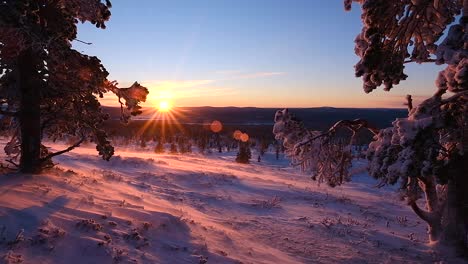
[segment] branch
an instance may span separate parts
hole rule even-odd
[[[19,165],[16,163],[11,159],[9,159],[5,160],[5,161],[13,165],[18,168],[19,168]]]
[[[369,130],[373,135],[377,135],[378,134],[380,130],[369,124],[367,120],[360,119],[356,119],[354,120],[341,120],[337,122],[326,132],[316,136],[310,139],[297,145],[296,148],[307,144],[319,138],[326,137],[331,137],[339,128],[344,127],[349,129],[354,133],[361,129],[361,128],[365,128]]]
[[[85,42],[81,40],[77,39],[73,39],[76,41],[87,45],[92,45],[92,43],[90,42]]]
[[[448,98],[444,99],[441,100],[441,104],[445,104],[450,103],[456,100],[461,97],[466,96],[468,97],[468,91],[462,91],[464,92],[459,92]]]
[[[410,201],[409,204],[412,209],[416,214],[419,217],[423,220],[428,223],[432,223],[433,221],[433,217],[431,213],[423,210],[419,208],[419,207],[416,203],[416,201],[412,200],[414,201]]]
[[[426,59],[423,61],[418,61],[418,63],[433,63],[437,61],[434,59]],[[415,62],[415,61],[411,59],[412,60],[408,60],[404,61],[404,64]]]
[[[53,153],[50,154],[45,157],[40,159],[41,162],[43,162],[52,158],[52,157],[60,155],[70,151],[77,147],[84,141],[85,137],[83,136],[82,135],[81,139],[74,144],[67,148],[61,151],[60,151]]]

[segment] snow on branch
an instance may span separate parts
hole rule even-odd
[[[273,132],[277,140],[282,140],[286,153],[292,160],[292,164],[296,166],[301,166],[301,169],[312,174],[312,178],[318,180],[319,183],[324,182],[331,186],[339,185],[348,180],[350,176],[349,169],[351,165],[352,155],[352,150],[351,146],[354,142],[357,131],[365,128],[375,134],[379,132],[365,120],[361,119],[351,120],[342,120],[333,125],[327,132],[311,131],[307,130],[302,122],[291,114],[287,109],[276,111]],[[352,135],[349,142],[345,142],[335,136],[339,129],[345,128],[351,131]]]

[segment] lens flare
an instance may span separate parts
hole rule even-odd
[[[210,125],[210,128],[212,132],[216,133],[220,132],[223,128],[223,126],[221,122],[217,120],[213,121]]]

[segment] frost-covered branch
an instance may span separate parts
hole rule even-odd
[[[276,138],[283,141],[283,145],[286,153],[292,160],[292,164],[296,166],[300,166],[303,171],[311,172],[312,178],[318,180],[319,183],[324,182],[331,186],[340,185],[345,181],[349,180],[349,169],[351,165],[352,155],[352,146],[355,140],[356,132],[363,128],[368,128],[372,133],[378,130],[369,125],[367,121],[361,119],[351,120],[343,120],[338,122],[327,131],[323,133],[318,131],[310,131],[306,129],[301,121],[296,118],[286,109],[278,111],[275,116],[275,124],[273,130]],[[350,141],[346,142],[335,137],[336,133],[341,128],[349,129],[352,133]]]
[[[138,82],[134,82],[130,87],[126,88],[118,88],[116,82],[109,82],[107,85],[108,89],[112,92],[118,97],[118,101],[120,105],[121,111],[121,120],[125,123],[129,122],[130,116],[135,116],[141,113],[141,107],[139,104],[146,101],[146,98],[149,92],[147,88],[142,86]]]
[[[311,142],[322,138],[326,142],[330,140],[336,133],[340,128],[346,128],[350,130],[353,134],[351,138],[351,143],[354,139],[356,134],[359,130],[364,128],[370,131],[374,135],[378,134],[379,130],[373,126],[369,125],[368,121],[361,119],[357,119],[353,120],[341,120],[335,123],[330,129],[325,132],[308,139],[297,144],[294,148],[298,148]]]

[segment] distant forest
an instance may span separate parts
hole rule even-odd
[[[143,108],[143,114],[134,119],[128,124],[122,124],[119,120],[120,108],[114,107],[104,107],[103,111],[110,114],[110,119],[105,122],[106,129],[111,136],[136,137],[143,137],[148,140],[163,137],[171,137],[182,134],[190,138],[197,138],[210,132],[209,125],[212,121],[217,120],[223,124],[222,135],[231,135],[236,129],[248,134],[253,138],[266,138],[273,141],[272,126],[276,108],[261,108],[247,107],[243,108],[233,107],[184,107],[178,108],[171,114],[176,118],[172,120],[152,120],[152,116],[156,116],[156,110]],[[367,120],[377,128],[383,128],[391,126],[391,122],[396,119],[407,116],[407,109],[395,109],[341,108],[323,107],[319,108],[298,108],[292,109],[298,119],[302,120],[307,128],[311,130],[325,130],[339,120],[362,118]],[[363,130],[358,139],[358,144],[367,144],[371,139],[371,135]]]

